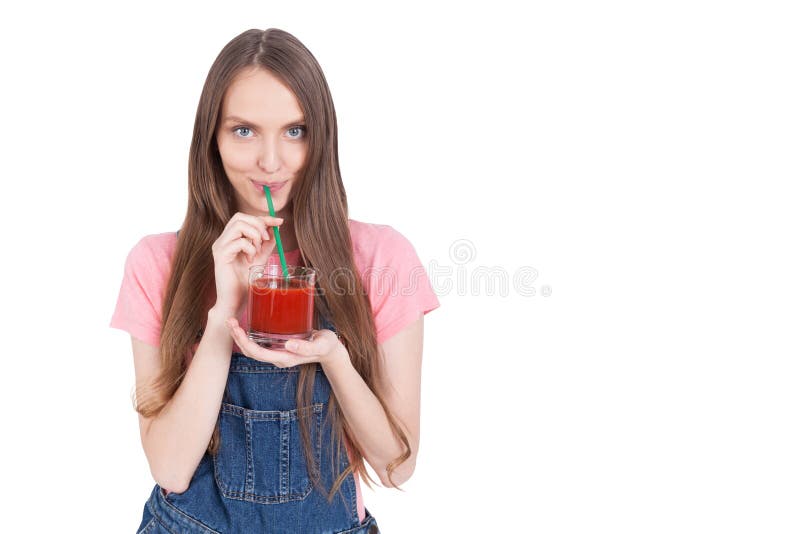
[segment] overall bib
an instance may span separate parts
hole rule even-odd
[[[245,533],[318,534],[379,534],[377,523],[367,510],[364,523],[359,524],[354,477],[348,474],[330,504],[325,494],[313,485],[307,470],[295,397],[299,373],[298,368],[280,368],[234,351],[219,416],[220,446],[217,456],[204,455],[186,492],[167,494],[156,484],[144,508],[142,521],[137,532],[143,534]],[[319,364],[315,376],[312,405],[303,411],[311,417],[311,439],[323,486],[329,491],[334,480],[333,461],[338,462],[337,474],[350,464],[343,444],[338,459],[333,459],[332,429],[326,417],[331,387]],[[332,324],[323,317],[323,327],[335,331]]]

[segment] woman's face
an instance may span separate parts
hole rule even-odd
[[[267,215],[269,211],[262,185],[269,184],[275,211],[283,216],[289,212],[284,209],[290,205],[292,187],[297,179],[297,173],[304,163],[307,151],[306,129],[303,113],[295,96],[281,81],[270,72],[262,68],[255,67],[243,71],[235,77],[225,94],[216,134],[217,144],[225,172],[234,189],[237,211],[255,215]]]

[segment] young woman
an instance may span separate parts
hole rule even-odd
[[[145,236],[130,250],[112,325],[132,335],[141,441],[156,484],[144,508],[139,533],[190,532],[377,533],[377,523],[362,503],[360,478],[369,485],[365,461],[374,469],[383,485],[396,487],[412,476],[419,442],[420,378],[424,315],[440,305],[411,243],[391,226],[349,220],[346,196],[338,165],[336,116],[326,80],[314,56],[291,34],[274,29],[245,31],[225,46],[209,71],[198,106],[190,151],[188,209],[180,231]],[[245,335],[248,267],[279,262],[273,228],[279,227],[287,263],[315,268],[317,275],[313,336],[276,351],[256,345]],[[277,217],[270,217],[262,185],[269,186]]]

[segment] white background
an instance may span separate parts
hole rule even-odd
[[[664,533],[799,532],[800,465],[798,419],[798,267],[798,142],[800,138],[800,21],[790,2],[692,2],[563,2],[462,4],[257,2],[217,5],[36,3],[2,10],[2,58],[2,347],[4,531],[134,532],[152,484],[130,399],[134,378],[129,335],[109,328],[127,253],[143,235],[178,229],[186,209],[187,156],[197,102],[208,69],[222,46],[245,29],[276,27],[293,33],[313,52],[327,76],[339,119],[341,168],[354,219],[392,225],[411,240],[424,264],[451,270],[434,278],[442,307],[426,317],[421,449],[416,472],[403,491],[365,491],[366,503],[386,534],[418,532]],[[498,281],[532,269],[539,274],[503,291],[486,283],[486,271]]]

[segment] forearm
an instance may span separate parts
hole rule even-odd
[[[145,436],[144,445],[151,471],[159,484],[167,490],[178,493],[185,491],[208,446],[218,417],[230,365],[232,341],[225,323],[228,315],[213,308],[209,311],[207,323],[203,336],[180,385],[174,395],[150,425]]]
[[[386,413],[375,395],[353,366],[346,351],[344,349],[341,354],[322,365],[343,414],[363,451],[366,460],[373,468],[385,486],[390,485],[385,467],[404,452],[404,445],[394,435]],[[413,470],[413,461],[416,456],[412,438],[408,435],[412,448],[412,457],[396,468],[392,475],[392,480],[399,485],[407,479]]]

